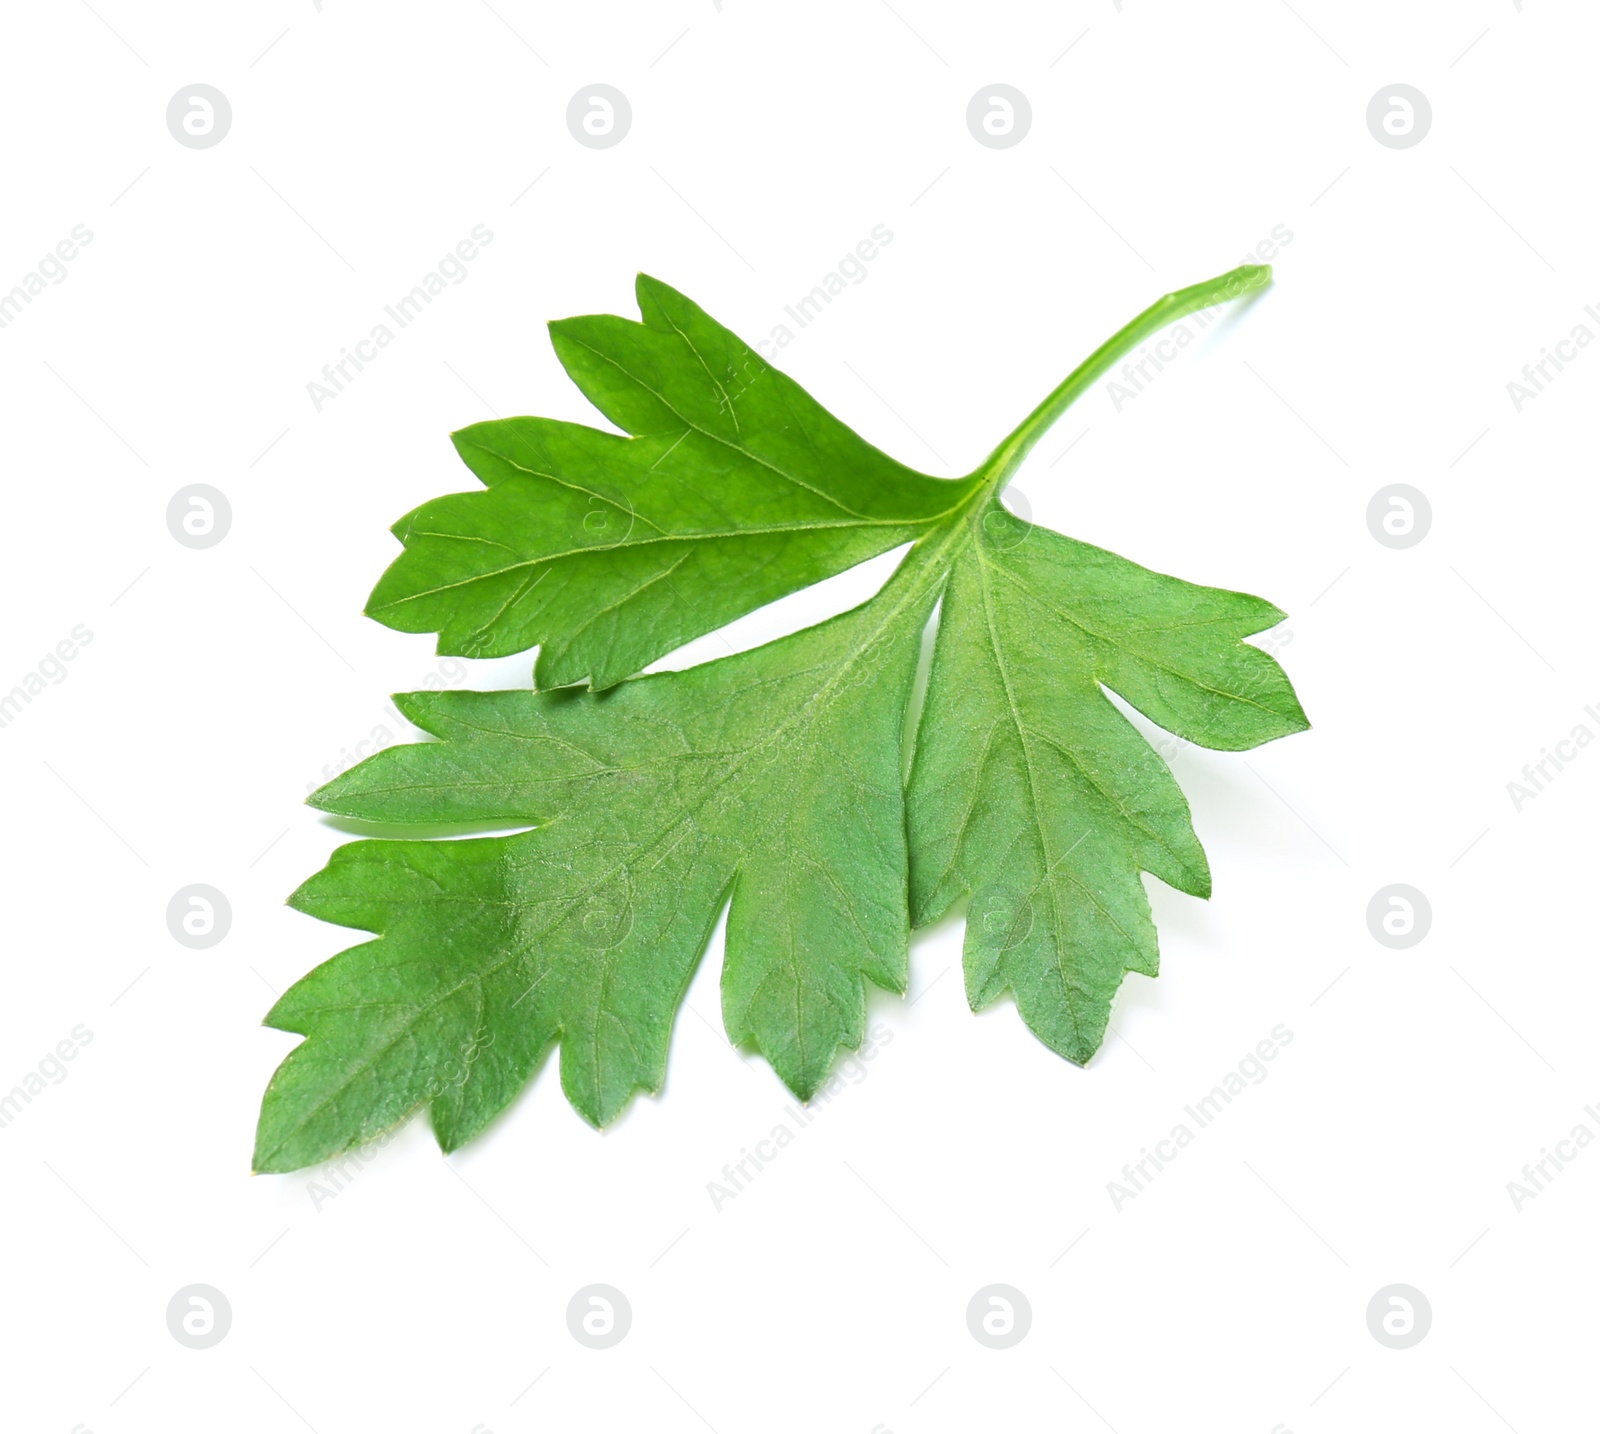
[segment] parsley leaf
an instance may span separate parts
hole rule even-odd
[[[266,1023],[307,1037],[276,1071],[262,1104],[254,1168],[298,1169],[373,1137],[425,1104],[445,1150],[471,1139],[517,1095],[554,1042],[567,1098],[594,1125],[614,1119],[636,1090],[661,1088],[674,1014],[724,901],[730,902],[721,1001],[730,1038],[758,1049],[802,1100],[825,1081],[838,1051],[862,1040],[866,982],[904,992],[910,931],[971,897],[964,960],[969,1001],[976,1010],[1011,989],[1024,1020],[1056,1052],[1083,1063],[1098,1049],[1124,971],[1156,974],[1156,935],[1139,873],[1207,897],[1210,874],[1177,782],[1104,691],[1191,742],[1240,751],[1309,725],[1278,663],[1241,640],[1283,618],[1264,600],[1166,577],[1014,517],[998,496],[1039,436],[1120,355],[1177,317],[1267,283],[1270,269],[1251,265],[1161,299],[1082,363],[966,480],[915,475],[870,447],[678,293],[641,277],[642,325],[600,316],[552,325],[558,353],[586,394],[633,438],[531,418],[475,426],[456,441],[488,490],[426,504],[397,528],[408,549],[379,584],[372,611],[406,630],[439,630],[446,650],[505,653],[539,642],[538,691],[414,693],[395,701],[434,741],[386,749],[320,789],[311,804],[364,822],[522,828],[509,836],[348,843],[290,898],[300,911],[376,935],[319,966],[276,1003]],[[883,590],[853,611],[753,650],[679,672],[622,680],[658,655],[748,609],[909,539],[913,545]],[[938,602],[937,638],[909,774],[902,746],[922,632]]]
[[[643,323],[607,316],[574,317],[549,326],[557,355],[586,397],[631,438],[543,418],[516,418],[476,424],[453,435],[457,450],[488,491],[437,498],[400,520],[393,530],[406,547],[368,599],[368,614],[403,632],[438,632],[440,653],[493,658],[540,646],[535,675],[540,688],[588,680],[597,688],[609,687],[679,646],[775,599],[923,535],[977,490],[977,477],[952,482],[913,472],[872,447],[691,301],[644,274],[636,283]]]
[[[615,1117],[636,1087],[660,1088],[672,1021],[692,971],[731,888],[722,1006],[731,1037],[753,1043],[802,1098],[823,1080],[839,1046],[858,1046],[865,1024],[864,980],[905,991],[909,931],[900,731],[934,587],[908,572],[856,611],[739,656],[596,691],[415,693],[395,699],[406,717],[441,740],[388,748],[326,785],[310,800],[321,809],[366,821],[529,824],[513,836],[443,841],[368,840],[349,844],[290,898],[300,911],[380,936],[331,960],[293,987],[267,1016],[268,1024],[308,1036],[278,1071],[263,1103],[256,1169],[297,1169],[380,1132],[425,1102],[444,1148],[458,1147],[513,1098],[559,1034],[563,1088],[577,1110],[597,1126]]]
[[[1139,873],[1146,870],[1180,891],[1208,898],[1212,880],[1182,793],[1166,764],[1100,689],[1109,688],[1165,729],[1206,747],[1240,751],[1308,725],[1286,677],[1271,656],[1238,640],[1277,624],[1285,614],[1259,599],[1164,577],[1104,551],[1023,522],[994,501],[953,569],[944,597],[908,796],[914,923],[926,925],[970,892],[964,963],[969,1004],[977,1011],[1011,988],[1023,1019],[1048,1046],[1069,1059],[1085,1063],[1099,1046],[1124,969],[1157,975],[1156,935]]]

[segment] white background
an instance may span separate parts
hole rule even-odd
[[[93,1040],[0,1134],[5,1248],[3,1426],[29,1432],[711,1430],[1532,1431],[1590,1427],[1600,1150],[1586,1150],[1519,1211],[1506,1186],[1600,1102],[1591,885],[1600,751],[1589,748],[1519,813],[1505,786],[1596,705],[1593,406],[1600,354],[1589,349],[1519,413],[1505,386],[1600,303],[1592,89],[1600,19],[1556,0],[1437,3],[819,3],[216,5],[65,1],[7,8],[2,117],[8,134],[0,290],[83,223],[94,239],[0,336],[5,517],[0,691],[84,623],[94,639],[0,735],[7,810],[0,1091],[83,1024]],[[1266,595],[1291,614],[1275,638],[1315,728],[1242,757],[1181,748],[1173,758],[1217,877],[1209,904],[1152,885],[1164,975],[1127,979],[1105,1048],[1086,1071],[1047,1053],[1005,1004],[974,1018],[962,999],[959,919],[916,938],[911,1001],[872,995],[890,1044],[734,1201],[715,1210],[706,1183],[787,1115],[780,1083],[720,1034],[714,942],[679,1018],[666,1089],[598,1135],[564,1105],[551,1064],[488,1135],[447,1161],[415,1121],[355,1174],[247,1175],[259,1092],[295,1038],[258,1026],[275,993],[356,937],[287,910],[282,900],[345,836],[298,802],[380,726],[402,735],[384,702],[441,670],[430,644],[363,619],[363,598],[397,548],[386,527],[426,497],[472,486],[445,435],[495,413],[593,417],[548,350],[544,319],[631,308],[636,269],[670,281],[755,340],[879,223],[894,241],[781,357],[785,368],[868,438],[931,473],[965,472],[1084,354],[1156,295],[1230,267],[1282,224],[1276,285],[1120,409],[1098,388],[1041,445],[1016,482],[1036,518],[1168,573]],[[320,413],[305,388],[477,223],[494,233],[470,272]],[[1106,1186],[1280,1022],[1295,1035],[1269,1072],[1120,1212]],[[597,81],[630,97],[634,127],[614,149],[584,149],[565,128],[568,98]],[[613,1350],[580,1347],[564,1320],[572,1292],[599,1281],[626,1292],[634,1325]],[[194,952],[167,934],[168,898],[195,881],[226,892],[234,922],[221,945]],[[745,646],[849,605],[883,579],[883,562],[739,625]],[[226,493],[234,522],[218,547],[192,552],[167,533],[168,498],[195,481]],[[185,149],[165,128],[168,98],[197,81],[229,96],[233,128],[214,149]],[[1429,96],[1433,129],[1415,148],[1386,149],[1366,129],[1368,99],[1397,80]],[[1369,535],[1367,501],[1393,481],[1423,489],[1434,515],[1425,541],[1394,552]],[[967,1300],[994,1281],[1025,1292],[1033,1326],[1014,1349],[988,1350],[967,1332]],[[1392,1282],[1422,1290],[1434,1312],[1426,1339],[1396,1352],[1368,1333],[1367,1301]],[[1403,952],[1368,934],[1367,901],[1393,881],[1427,893],[1432,930]],[[996,81],[1030,97],[1032,131],[1007,151],[973,141],[966,103]],[[167,1333],[168,1299],[197,1281],[226,1293],[229,1335],[199,1352]],[[528,657],[473,667],[468,685],[525,684]]]

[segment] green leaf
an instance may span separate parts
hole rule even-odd
[[[528,824],[515,836],[447,841],[362,841],[346,846],[290,899],[297,909],[380,937],[332,959],[292,988],[267,1017],[269,1024],[308,1036],[276,1073],[263,1106],[254,1167],[282,1171],[315,1162],[374,1135],[426,1102],[444,1149],[466,1141],[518,1093],[551,1041],[561,1040],[561,1083],[573,1105],[597,1126],[615,1117],[634,1090],[661,1087],[672,1019],[725,898],[731,896],[721,994],[729,1036],[753,1044],[803,1099],[825,1078],[837,1050],[862,1041],[866,980],[899,993],[906,989],[908,932],[901,734],[920,638],[936,593],[925,576],[910,572],[860,609],[752,652],[686,671],[629,681],[610,691],[416,693],[396,698],[403,713],[439,741],[387,749],[331,782],[311,800],[324,810],[368,821]]]
[[[456,438],[487,490],[427,504],[399,528],[408,550],[380,583],[373,607],[395,626],[438,627],[445,650],[500,652],[539,642],[542,685],[591,676],[589,688],[399,696],[402,712],[436,740],[384,750],[317,792],[313,805],[366,823],[517,828],[510,836],[349,843],[290,899],[299,910],[376,936],[320,965],[277,1002],[267,1023],[306,1037],[276,1072],[262,1104],[255,1168],[298,1169],[366,1140],[425,1105],[444,1149],[468,1141],[512,1101],[556,1042],[567,1098],[594,1125],[614,1119],[635,1091],[661,1088],[675,1013],[721,908],[729,903],[721,1004],[730,1038],[755,1047],[802,1100],[827,1079],[837,1052],[862,1041],[866,984],[906,990],[909,932],[970,897],[964,968],[975,1010],[1010,990],[1025,1021],[1052,1050],[1083,1063],[1098,1049],[1123,972],[1157,973],[1157,945],[1141,872],[1203,898],[1211,880],[1181,789],[1107,691],[1184,739],[1241,751],[1308,725],[1286,677],[1271,656],[1241,641],[1284,616],[1266,601],[1165,576],[1015,518],[998,497],[1039,436],[1121,354],[1184,314],[1266,284],[1270,270],[1252,265],[1161,299],[1089,357],[967,478],[953,483],[914,474],[876,452],[672,289],[640,278],[642,324],[588,317],[551,326],[567,371],[630,439],[534,418],[476,426]],[[621,680],[670,648],[778,595],[909,538],[912,548],[882,591],[853,611],[765,646],[684,671]],[[922,635],[937,601],[937,635],[909,773],[903,746]],[[605,542],[575,538],[593,513]]]
[[[577,317],[550,325],[555,350],[573,380],[601,412],[633,438],[537,417],[482,422],[453,435],[457,450],[488,491],[446,496],[423,505],[394,526],[405,548],[368,599],[368,614],[404,632],[437,632],[439,652],[493,658],[540,646],[535,679],[541,688],[589,680],[606,688],[687,642],[753,609],[920,536],[973,494],[977,480],[946,481],[911,471],[868,444],[692,302],[661,282],[640,274],[636,289],[644,323],[608,316]]]
[[[1207,898],[1212,880],[1183,795],[1166,764],[1101,690],[1108,687],[1165,728],[1203,746],[1239,751],[1308,725],[1286,678],[1272,658],[1238,639],[1275,625],[1285,615],[1262,600],[1157,575],[1113,554],[1025,523],[991,500],[945,591],[908,796],[914,923],[925,925],[970,893],[964,960],[969,1004],[979,1010],[1011,988],[1024,1020],[1047,1045],[1068,1059],[1085,1063],[1098,1047],[1124,970],[1157,975],[1156,934],[1139,873],[1146,870],[1181,891]]]

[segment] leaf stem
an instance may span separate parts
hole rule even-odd
[[[999,445],[974,475],[986,478],[989,491],[998,491],[1015,471],[1036,442],[1081,394],[1128,352],[1160,329],[1194,312],[1263,288],[1272,280],[1270,265],[1245,264],[1214,278],[1168,294],[1156,301],[1089,355]]]

